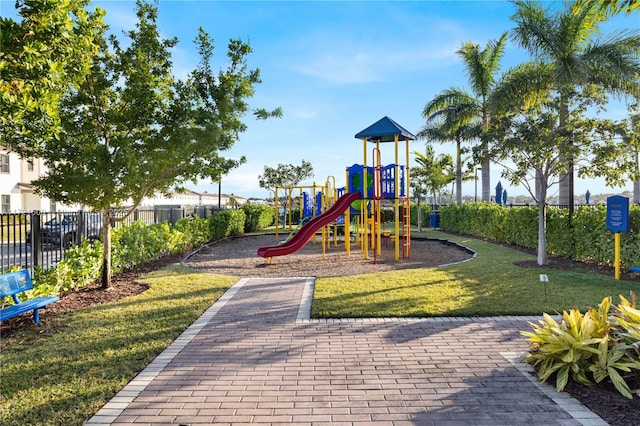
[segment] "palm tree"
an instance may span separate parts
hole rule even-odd
[[[480,122],[481,128],[480,137],[481,141],[482,173],[482,200],[489,202],[491,197],[490,176],[490,160],[488,154],[488,147],[489,141],[487,135],[490,125],[491,111],[490,96],[496,84],[496,77],[499,70],[500,60],[503,56],[507,37],[506,31],[499,39],[490,41],[483,50],[479,45],[466,41],[457,52],[462,58],[465,63],[473,96],[459,89],[450,89],[443,92],[425,106],[423,114],[425,118],[441,115],[445,116],[451,113],[450,108],[458,109],[458,119],[451,123],[459,126],[471,123],[472,119],[468,114],[472,113]],[[453,137],[448,140],[455,140]]]
[[[640,7],[640,1],[636,0],[598,0],[599,8],[605,11],[616,14],[624,11],[626,14],[630,14],[633,10]],[[594,0],[577,0],[581,3],[585,3],[594,2]]]
[[[512,18],[518,24],[512,33],[513,39],[532,54],[534,61],[526,65],[528,72],[520,72],[520,78],[511,79],[512,86],[508,89],[515,98],[524,98],[523,93],[531,88],[537,92],[552,91],[558,94],[559,127],[565,132],[565,144],[572,145],[569,118],[572,99],[578,89],[590,84],[596,84],[614,96],[640,95],[640,65],[638,58],[640,51],[640,36],[637,31],[620,31],[607,36],[600,36],[600,25],[621,9],[602,7],[602,2],[591,0],[579,0],[567,5],[563,11],[551,6],[545,7],[543,2],[531,0],[514,0],[518,10]],[[573,209],[573,166],[571,158],[566,173],[560,176],[560,204],[568,205],[571,213]]]
[[[414,150],[415,159],[418,164],[412,173],[414,180],[414,186],[421,188],[423,193],[431,193],[433,197],[433,204],[437,206],[440,193],[444,188],[455,180],[453,160],[451,156],[447,154],[442,154],[436,155],[432,145],[426,144],[424,154]]]
[[[461,145],[463,141],[468,141],[478,137],[481,129],[477,112],[477,105],[473,97],[460,89],[452,88],[444,91],[425,106],[422,115],[428,121],[417,135],[419,138],[437,142],[447,142],[454,141],[456,145],[456,200],[457,204],[462,204],[462,150]]]

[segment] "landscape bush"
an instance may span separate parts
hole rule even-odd
[[[429,224],[429,216],[432,210],[431,206],[425,203],[421,203],[420,205],[421,221],[421,225],[426,228]],[[410,213],[411,217],[411,223],[414,227],[418,225],[418,205],[415,203],[411,203],[410,209],[411,209]]]
[[[116,273],[173,253],[181,253],[216,239],[224,238],[214,236],[221,234],[227,236],[240,234],[244,228],[244,213],[240,210],[229,210],[212,217],[204,219],[196,217],[185,218],[178,221],[174,227],[167,223],[149,224],[143,221],[136,221],[128,225],[112,229],[112,271]],[[101,241],[83,240],[82,244],[73,247],[66,251],[64,257],[55,267],[46,269],[35,268],[33,278],[35,288],[21,296],[23,299],[47,295],[58,295],[84,287],[99,280],[101,276],[103,247]],[[213,235],[215,230],[220,230],[218,234]]]
[[[183,218],[176,222],[175,231],[180,236],[180,240],[177,244],[182,245],[183,249],[187,249],[200,246],[212,240],[211,230],[209,224],[209,219],[196,217]]]
[[[599,305],[597,310],[592,308],[583,314],[575,308],[568,312],[564,311],[559,323],[546,313],[538,325],[531,323],[532,332],[525,331],[521,332],[531,344],[531,348],[525,361],[536,367],[539,379],[543,383],[555,376],[555,386],[558,391],[562,391],[570,379],[579,384],[588,386],[608,379],[621,394],[628,398],[633,398],[628,382],[632,381],[634,385],[640,384],[640,310],[636,309],[633,293],[630,301],[620,296],[621,301],[612,314],[613,322],[610,315],[611,297],[605,298]]]
[[[226,238],[230,236],[240,235],[244,233],[244,227],[246,216],[243,210],[223,210],[210,218],[209,222],[212,240],[218,240]]]
[[[275,211],[274,207],[270,206],[246,204],[242,208],[246,216],[245,220],[244,229],[245,232],[253,232],[267,227],[273,224],[275,219]]]
[[[440,228],[446,231],[469,235],[532,249],[537,249],[538,225],[538,209],[534,206],[511,207],[486,203],[468,203],[459,205],[440,206]],[[554,207],[547,207],[546,234],[547,253],[585,262],[591,262],[606,265],[614,265],[614,233],[606,229],[606,206],[601,204],[592,206],[581,206],[575,209],[573,217],[569,217],[568,210]],[[640,207],[632,206],[630,210],[630,231],[621,233],[621,263],[623,268],[640,265]]]

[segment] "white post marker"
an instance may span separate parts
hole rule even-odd
[[[545,274],[541,274],[539,275],[540,279],[541,280],[539,281],[544,283],[544,298],[545,304],[547,301],[547,283],[549,280],[547,275]]]

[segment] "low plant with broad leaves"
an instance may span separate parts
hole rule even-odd
[[[640,387],[640,310],[636,308],[635,295],[631,294],[630,300],[620,296],[620,303],[611,309],[611,297],[604,298],[597,309],[591,308],[583,314],[577,309],[564,311],[559,322],[546,313],[539,324],[530,323],[533,330],[521,332],[531,344],[531,348],[525,361],[536,367],[540,381],[545,382],[555,375],[555,386],[558,391],[562,391],[570,379],[580,384],[588,386],[609,380],[618,391],[627,398],[633,398],[634,393],[640,397],[640,389],[632,389],[629,384]]]

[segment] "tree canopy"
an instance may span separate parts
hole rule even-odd
[[[42,141],[57,137],[60,130],[59,113],[59,101],[70,88],[80,83],[89,71],[94,56],[99,50],[99,37],[104,28],[103,20],[104,12],[98,8],[91,12],[86,10],[90,0],[53,1],[35,0],[15,0],[21,21],[0,16],[0,132],[2,144],[21,153]]]
[[[419,194],[432,194],[433,198],[433,203],[438,203],[438,197],[443,189],[456,180],[456,176],[453,159],[451,155],[445,154],[436,155],[432,145],[425,144],[425,154],[418,151],[413,152],[418,166],[412,167],[412,183],[415,191]]]
[[[507,33],[505,32],[496,40],[489,41],[484,48],[471,42],[465,42],[456,53],[460,56],[465,64],[471,90],[471,94],[462,89],[455,88],[445,89],[432,100],[427,103],[423,110],[423,117],[427,119],[427,123],[419,135],[424,138],[441,141],[443,137],[457,142],[457,163],[461,171],[460,151],[459,145],[464,140],[468,140],[478,137],[481,143],[476,150],[476,157],[482,165],[482,200],[488,202],[491,196],[490,179],[490,159],[488,155],[489,142],[488,137],[492,114],[492,103],[501,61],[506,47]],[[461,192],[461,173],[458,182],[458,191]]]
[[[512,38],[532,55],[532,61],[512,70],[509,77],[501,83],[501,92],[510,92],[510,99],[537,99],[542,102],[548,101],[544,94],[551,93],[559,94],[557,106],[559,127],[564,129],[564,139],[559,139],[558,143],[564,145],[573,143],[573,135],[566,130],[577,127],[570,123],[572,98],[580,95],[580,90],[590,90],[590,85],[595,85],[613,95],[623,97],[628,95],[637,96],[640,92],[640,63],[638,59],[640,52],[640,32],[625,30],[602,35],[601,26],[613,15],[623,10],[632,11],[634,2],[621,2],[586,0],[568,2],[563,9],[530,0],[515,0],[517,10],[513,17],[516,26],[512,32]],[[560,204],[568,205],[571,212],[573,208],[573,164],[569,160],[566,171],[560,176]]]
[[[276,187],[294,186],[300,183],[300,182],[313,176],[313,167],[311,163],[303,159],[300,165],[296,166],[292,164],[278,164],[275,168],[268,166],[264,166],[264,173],[258,177],[260,187],[269,191],[275,191]]]
[[[463,141],[470,141],[479,138],[482,129],[475,99],[461,89],[451,88],[443,91],[425,106],[422,116],[426,119],[426,123],[417,135],[420,138],[435,142],[454,142],[456,146],[456,203],[462,204],[462,183],[463,179],[462,162],[462,155],[464,151],[461,145]]]
[[[82,81],[62,93],[59,105],[60,130],[56,138],[46,138],[31,134],[28,144],[11,144],[23,156],[36,156],[43,159],[48,171],[33,183],[39,193],[52,199],[70,204],[78,203],[104,212],[104,238],[103,287],[110,286],[110,223],[125,217],[147,196],[166,191],[185,182],[206,178],[216,179],[243,162],[245,158],[227,159],[221,154],[232,147],[246,127],[242,119],[249,110],[248,100],[254,93],[254,87],[261,82],[259,69],[248,69],[246,58],[252,52],[249,44],[239,40],[230,40],[227,48],[226,67],[216,72],[213,68],[214,41],[201,27],[195,41],[200,57],[199,65],[184,81],[174,78],[170,50],[178,43],[177,39],[162,39],[157,24],[157,6],[138,0],[136,8],[137,23],[135,28],[126,33],[126,48],[115,35],[107,39],[105,26],[94,35],[93,43],[98,46]],[[253,111],[258,119],[280,114],[279,110],[271,112],[261,109]],[[123,215],[113,216],[113,210],[125,209]]]

